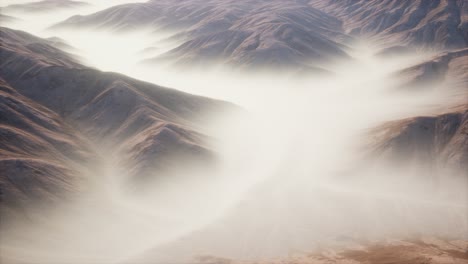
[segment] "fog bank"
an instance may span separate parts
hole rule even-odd
[[[45,37],[58,36],[75,49],[68,50],[79,56],[84,64],[106,71],[114,71],[139,79],[191,93],[233,102],[243,109],[242,113],[213,114],[213,122],[199,129],[212,139],[210,146],[220,159],[215,169],[203,167],[187,170],[181,163],[176,176],[166,177],[155,172],[159,180],[145,186],[146,192],[131,192],[126,184],[128,170],[122,165],[120,153],[96,147],[100,160],[98,168],[90,168],[82,174],[93,179],[89,191],[70,204],[31,220],[18,221],[2,232],[1,251],[7,260],[28,263],[159,263],[192,261],[195,256],[204,254],[241,259],[269,258],[318,249],[322,246],[338,247],[358,244],[362,241],[405,238],[417,236],[439,236],[468,240],[467,195],[467,179],[442,169],[431,174],[418,163],[412,171],[372,163],[365,159],[361,146],[367,142],[369,129],[391,120],[435,113],[449,103],[452,97],[439,88],[419,93],[408,93],[394,90],[399,81],[391,73],[429,58],[432,54],[422,52],[414,55],[389,59],[373,56],[377,51],[369,42],[355,43],[351,52],[352,60],[325,65],[332,75],[305,74],[299,77],[292,73],[265,72],[261,74],[247,73],[216,65],[210,69],[173,68],[165,64],[151,65],[140,63],[149,55],[143,51],[149,47],[156,47],[154,53],[161,53],[174,47],[174,43],[166,41],[170,33],[143,31],[128,33],[76,30],[45,30],[71,13],[65,13],[39,15],[10,14],[25,19],[6,25]],[[101,8],[110,1],[101,1],[91,8]]]

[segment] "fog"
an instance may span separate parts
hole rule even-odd
[[[150,29],[126,33],[106,32],[102,30],[50,30],[50,26],[76,13],[85,14],[116,3],[111,1],[93,1],[93,6],[77,10],[40,14],[6,13],[21,19],[3,25],[27,31],[42,37],[58,36],[73,47],[69,52],[76,54],[84,64],[105,71],[113,71],[153,83],[191,93],[232,102],[244,110],[239,113],[219,114],[213,112],[212,123],[199,129],[214,139],[211,147],[218,155],[219,163],[216,169],[198,168],[187,171],[179,167],[177,176],[163,177],[146,187],[146,192],[137,194],[126,190],[127,170],[121,165],[119,153],[111,154],[101,149],[102,163],[96,168],[89,168],[82,174],[92,179],[89,191],[72,203],[51,211],[44,211],[39,219],[19,221],[4,228],[0,245],[2,254],[8,260],[27,263],[160,263],[188,261],[199,255],[211,255],[239,259],[273,258],[299,252],[311,252],[323,246],[334,248],[358,244],[362,241],[410,238],[416,236],[437,236],[468,239],[467,208],[467,179],[443,170],[430,173],[421,167],[397,168],[368,162],[364,157],[363,146],[368,140],[369,129],[391,120],[434,113],[452,101],[452,94],[442,93],[448,89],[432,89],[419,93],[408,93],[395,90],[399,81],[391,73],[429,58],[432,54],[423,52],[409,56],[382,59],[372,55],[379,50],[366,40],[352,45],[350,54],[354,59],[322,66],[334,74],[323,76],[312,75],[299,77],[291,73],[264,72],[260,74],[235,70],[219,64],[209,69],[187,68],[182,69],[166,64],[145,64],[141,62],[173,48],[177,43],[166,40],[175,32],[155,32]],[[148,47],[156,47],[152,52],[143,52]]]

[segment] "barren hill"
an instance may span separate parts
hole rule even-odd
[[[468,45],[468,6],[465,1],[458,0],[430,1],[399,1],[395,0],[375,1],[345,1],[323,0],[297,1],[235,1],[229,0],[193,1],[185,0],[176,2],[168,1],[153,1],[115,6],[93,14],[84,16],[74,16],[56,25],[55,27],[83,27],[112,29],[118,31],[145,28],[172,30],[175,34],[170,38],[179,42],[178,46],[163,54],[145,62],[164,62],[169,61],[178,65],[197,64],[204,65],[209,62],[220,62],[240,66],[264,66],[268,67],[289,66],[308,68],[339,58],[347,58],[348,44],[356,37],[370,38],[378,43],[382,49],[403,50],[418,48],[442,49],[447,50],[463,48]]]
[[[149,168],[163,168],[170,156],[184,153],[186,160],[209,158],[211,153],[204,145],[206,137],[196,130],[203,127],[205,114],[225,109],[228,105],[222,102],[191,95],[135,80],[119,74],[102,72],[82,66],[67,54],[49,45],[47,41],[19,31],[1,28],[1,54],[2,58],[0,76],[3,80],[2,125],[4,131],[1,143],[5,169],[1,175],[2,183],[17,184],[17,189],[25,188],[20,180],[28,175],[33,176],[35,180],[30,182],[30,188],[40,188],[40,183],[46,180],[41,172],[50,172],[51,177],[56,177],[55,185],[66,184],[66,189],[76,188],[71,182],[72,168],[59,160],[71,161],[79,163],[88,156],[85,144],[79,143],[81,138],[98,148],[104,148],[116,152],[120,151],[133,175],[144,177]],[[15,202],[18,197],[8,194],[6,202]],[[26,154],[28,149],[38,150],[37,154]],[[49,185],[45,188],[55,189],[54,185]],[[27,160],[21,160],[24,155]],[[182,162],[184,158],[178,156]],[[32,171],[36,174],[28,174]]]
[[[158,29],[174,30],[177,34],[173,38],[181,40],[182,44],[162,56],[151,59],[152,62],[169,60],[180,65],[188,63],[202,64],[207,62],[220,61],[230,64],[245,66],[305,66],[333,59],[347,57],[345,43],[351,39],[342,32],[342,22],[300,1],[294,2],[272,1],[190,1],[186,0],[175,3],[171,1],[150,1],[146,3],[128,4],[114,7],[86,16],[74,16],[60,23],[54,27],[77,27],[108,28],[116,30],[124,30],[147,27]]]
[[[332,15],[343,21],[347,33],[357,36],[371,37],[378,40],[384,47],[395,46],[422,46],[432,48],[453,49],[467,47],[468,43],[468,3],[463,0],[443,0],[439,1],[425,0],[406,1],[392,0],[377,1],[355,0],[310,0],[311,5]]]

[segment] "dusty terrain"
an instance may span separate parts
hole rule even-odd
[[[83,162],[89,159],[95,160],[95,151],[85,146],[98,143],[103,148],[122,152],[125,162],[135,175],[145,175],[145,171],[155,167],[168,168],[170,157],[180,152],[189,157],[194,154],[197,160],[209,160],[211,153],[204,144],[204,136],[196,131],[197,127],[203,127],[202,113],[224,108],[222,102],[186,94],[169,89],[134,80],[114,73],[106,73],[91,69],[79,64],[68,54],[52,46],[50,41],[38,38],[23,32],[1,28],[1,50],[2,62],[0,74],[2,81],[2,162],[2,184],[5,189],[4,202],[13,204],[23,199],[29,199],[47,192],[55,197],[56,191],[75,190],[79,187],[73,184],[79,173],[74,166],[88,166]],[[119,145],[108,145],[115,140],[123,142]]]
[[[332,264],[413,264],[417,263],[424,264],[461,264],[468,263],[468,244],[464,241],[444,241],[436,239],[426,238],[427,239],[408,241],[389,241],[385,243],[364,245],[357,246],[357,249],[350,249],[339,251],[332,251],[326,250],[322,253],[299,254],[286,259],[249,262],[249,261],[242,262],[226,259],[207,256],[202,256],[198,257],[199,263],[240,264]]]
[[[396,51],[401,52],[425,47],[446,49],[463,48],[468,44],[467,28],[468,6],[464,1],[397,1],[393,0],[381,1],[297,1],[286,3],[282,1],[193,1],[185,0],[175,4],[170,1],[155,1],[117,6],[86,16],[74,16],[56,25],[56,27],[80,27],[103,28],[115,30],[126,30],[142,28],[173,31],[174,35],[168,39],[178,42],[178,47],[145,62],[163,62],[168,60],[179,65],[218,62],[241,66],[265,66],[269,67],[288,66],[311,68],[319,67],[329,60],[347,58],[348,44],[354,39],[363,37],[373,39],[384,52]]]
[[[36,31],[43,37],[4,27],[0,28],[0,208],[3,216],[0,228],[8,239],[0,240],[0,260],[9,263],[142,263],[183,261],[221,264],[420,263],[431,264],[468,263],[467,225],[468,139],[468,2],[461,0],[370,1],[358,0],[245,0],[157,0],[120,4],[92,13],[73,12],[91,2],[49,0],[0,6],[0,22],[21,27],[21,17],[33,18],[64,10],[73,16],[54,16],[49,25]],[[130,77],[143,68],[155,79],[175,78],[189,82],[187,93]],[[159,41],[134,40],[149,45],[135,54],[135,66],[126,56],[127,46],[118,42],[140,31]],[[108,72],[89,66],[89,58],[111,50],[115,53],[103,58],[138,70]],[[98,53],[86,54],[86,46],[71,45],[75,32],[78,38],[108,34],[113,42],[95,42]],[[240,98],[257,105],[246,110],[214,98],[223,93],[233,102]],[[208,97],[196,96],[194,79],[206,79]],[[404,117],[374,119],[381,112],[397,112],[400,107]],[[377,69],[401,61],[388,75],[380,76]],[[222,71],[209,71],[218,67],[233,75],[227,79]],[[339,159],[348,155],[353,158],[351,165]],[[360,138],[350,136],[359,124]],[[367,63],[363,75],[359,75],[361,61]],[[241,120],[248,114],[256,122]],[[226,114],[241,111],[241,117]],[[359,145],[359,151],[350,148]]]

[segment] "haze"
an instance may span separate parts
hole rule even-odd
[[[429,171],[416,163],[411,169],[401,169],[383,162],[368,163],[362,146],[368,143],[368,133],[383,122],[437,113],[456,99],[456,94],[437,87],[441,83],[434,83],[434,88],[418,92],[409,92],[394,88],[403,82],[393,73],[432,58],[439,50],[421,50],[410,55],[387,57],[375,56],[381,50],[375,42],[364,38],[349,44],[351,58],[320,64],[330,74],[303,74],[285,70],[277,71],[268,69],[258,73],[214,63],[208,67],[179,67],[166,62],[148,64],[145,60],[170,50],[181,44],[177,39],[170,39],[177,31],[145,29],[122,32],[100,29],[56,29],[50,27],[75,14],[89,14],[120,3],[138,1],[94,1],[84,8],[40,13],[10,12],[4,13],[20,19],[1,24],[7,27],[25,31],[44,38],[58,37],[68,45],[65,50],[78,58],[85,65],[104,71],[117,72],[137,79],[190,93],[234,103],[236,111],[211,113],[208,124],[199,125],[200,130],[207,135],[218,160],[216,167],[179,165],[167,176],[154,172],[158,179],[147,184],[142,192],[128,187],[128,169],[120,161],[120,154],[98,147],[103,159],[99,168],[88,168],[82,171],[83,177],[92,179],[85,194],[71,204],[45,212],[32,226],[28,220],[18,221],[2,232],[1,251],[7,258],[22,263],[175,263],[192,260],[197,255],[210,255],[243,260],[254,260],[282,257],[327,246],[338,248],[372,240],[408,238],[414,236],[441,236],[468,240],[468,225],[467,178],[459,171],[445,168],[433,173],[433,181],[427,180]],[[6,6],[20,1],[1,1]]]

